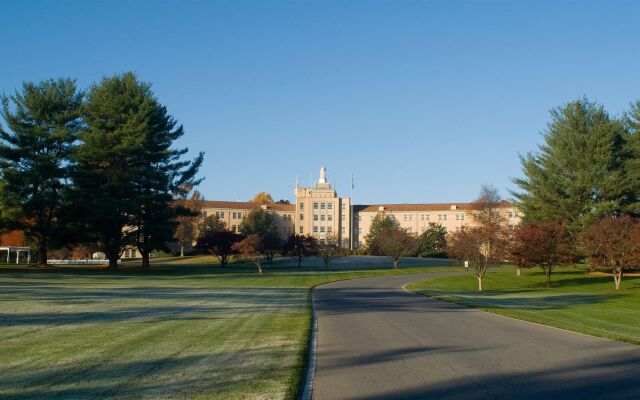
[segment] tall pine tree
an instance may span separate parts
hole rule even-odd
[[[590,222],[603,216],[625,212],[631,202],[628,186],[625,182],[624,165],[629,156],[625,140],[625,131],[622,121],[610,117],[603,107],[583,98],[551,111],[552,120],[544,134],[545,143],[540,146],[539,152],[529,154],[521,158],[524,178],[514,179],[514,183],[521,189],[512,194],[528,220],[537,221],[557,219],[569,221],[571,230],[580,230]]]
[[[40,265],[47,265],[47,252],[52,241],[60,242],[66,237],[59,232],[63,225],[60,221],[60,214],[69,181],[69,158],[81,124],[79,116],[83,95],[77,89],[75,81],[68,79],[47,80],[38,84],[32,83],[24,83],[21,92],[17,92],[12,96],[2,98],[2,115],[9,130],[0,129],[0,167],[2,182],[0,186],[0,202],[3,207],[3,225],[10,229],[18,229],[23,231],[26,237],[35,242],[38,248],[38,261]]]
[[[627,112],[624,120],[628,135],[628,146],[630,157],[626,160],[625,167],[625,172],[626,178],[625,183],[629,190],[630,203],[629,208],[629,213],[635,216],[640,216],[640,100],[631,104],[630,112]]]
[[[194,177],[203,159],[202,153],[193,161],[180,161],[181,156],[186,153],[187,149],[171,150],[172,143],[184,133],[154,96],[149,84],[140,82],[132,72],[103,79],[89,90],[83,113],[87,128],[80,134],[81,143],[76,151],[75,178],[75,199],[83,211],[82,217],[86,224],[87,239],[98,243],[108,257],[110,268],[117,268],[117,261],[126,245],[137,246],[143,257],[143,268],[149,267],[149,255],[152,250],[162,248],[173,235],[176,214],[187,211],[171,205],[173,194],[180,191],[180,187],[198,184]]]

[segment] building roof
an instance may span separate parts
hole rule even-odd
[[[236,209],[241,209],[252,210],[261,208],[260,204],[252,202],[245,202],[223,201],[210,201],[207,200],[203,201],[203,208],[213,208]],[[295,212],[295,204],[269,203],[264,205],[267,210],[282,211],[286,211]]]
[[[384,207],[384,212],[396,212],[445,211],[459,210],[466,211],[473,209],[473,203],[433,203],[429,204],[425,203],[426,204],[385,204],[363,205],[354,205],[354,212],[380,212],[380,207]],[[507,201],[501,201],[499,204],[500,207],[513,207],[514,205]]]

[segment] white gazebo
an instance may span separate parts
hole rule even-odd
[[[15,259],[15,263],[19,265],[20,255],[22,253],[26,253],[27,255],[27,263],[31,263],[31,249],[28,247],[7,246],[5,247],[0,247],[0,253],[5,251],[7,252],[7,256],[6,260],[8,264],[10,261],[10,255],[13,251],[16,254]]]

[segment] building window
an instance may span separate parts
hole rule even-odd
[[[319,203],[315,202],[313,204],[313,209],[318,209],[318,204]]]
[[[326,227],[322,226],[320,228],[320,233],[324,233],[325,232],[325,228]]]
[[[320,203],[320,209],[325,209],[325,203]]]
[[[447,214],[443,215],[443,220],[447,220],[447,215],[445,215]]]
[[[327,233],[332,233],[332,228],[333,227],[329,226],[327,228]]]
[[[341,208],[342,206],[343,211],[346,207],[346,203],[342,203]]]
[[[408,216],[406,215],[404,215],[404,221],[407,221],[408,220]]]
[[[341,233],[344,234],[345,234],[346,231],[345,227],[341,227]]]
[[[511,220],[513,217],[513,212],[509,212],[508,215],[508,216]]]
[[[459,220],[459,214],[456,214],[456,220]]]
[[[460,220],[464,220],[464,214],[460,214]]]
[[[333,207],[332,208],[333,204],[334,203],[327,203],[327,209],[330,209],[330,211]]]
[[[362,233],[362,228],[358,228],[358,234],[361,235]]]
[[[302,202],[300,202],[300,209],[301,211],[304,210],[304,203]]]
[[[304,233],[304,229],[301,225],[299,228],[299,233],[302,234]]]
[[[323,214],[324,215],[320,215],[320,219],[321,221],[325,221],[325,215]]]
[[[316,214],[313,215],[313,220],[316,221],[318,220],[318,215]]]
[[[330,215],[327,215],[327,221],[332,221],[332,215],[328,214]]]
[[[313,226],[313,232],[316,233],[318,232],[318,226]]]
[[[346,220],[346,218],[345,214],[342,214],[341,216],[341,220],[344,221]]]

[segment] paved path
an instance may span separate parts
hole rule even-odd
[[[423,274],[360,279],[333,283],[317,287],[314,291],[318,320],[317,364],[313,392],[313,400],[342,399],[582,399],[640,399],[640,347],[587,336],[506,318],[404,292],[402,286],[411,281],[434,275]]]

